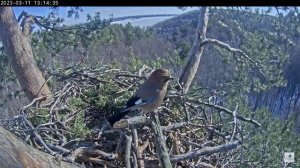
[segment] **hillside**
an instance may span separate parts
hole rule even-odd
[[[198,18],[198,11],[191,11],[159,23],[150,28],[144,29],[135,27],[130,24],[123,26],[119,24],[113,24],[103,29],[95,29],[88,36],[78,38],[73,35],[57,32],[36,32],[33,41],[35,56],[36,54],[41,68],[53,73],[62,68],[82,62],[94,65],[98,63],[115,63],[119,66],[133,64],[132,59],[138,60],[148,61],[147,65],[156,66],[162,65],[172,69],[174,73],[178,75],[182,64],[193,42]],[[283,55],[277,55],[281,52],[268,52],[268,50],[277,47],[272,44],[279,43],[278,46],[287,44],[288,36],[293,37],[294,45],[286,47],[286,54],[290,56],[289,60],[286,60],[284,74],[287,81],[287,87],[274,88],[270,93],[265,93],[265,100],[258,100],[256,94],[252,95],[250,101],[254,108],[266,105],[270,106],[273,112],[280,114],[279,107],[273,103],[273,98],[267,95],[279,97],[279,93],[288,99],[284,102],[288,103],[289,98],[294,97],[294,108],[298,104],[299,62],[298,56],[300,39],[299,34],[287,31],[277,37],[269,33],[274,31],[279,33],[274,26],[273,16],[263,15],[241,11],[231,10],[212,10],[208,30],[208,37],[217,39],[225,42],[234,47],[256,52],[262,54],[258,51],[254,51],[258,48],[264,48],[266,55],[271,55],[274,53],[274,61]],[[208,45],[205,52],[198,70],[200,73],[196,80],[200,85],[209,89],[217,88],[227,90],[231,87],[227,85],[233,78],[234,68],[231,56]],[[10,97],[18,96],[22,98],[19,87],[13,82],[9,83],[1,90],[5,104],[1,105],[5,108],[6,104],[15,104]],[[271,44],[268,49],[252,39],[260,36],[260,41],[271,40]],[[251,55],[260,62],[266,62],[268,58],[264,61],[261,56]],[[100,22],[104,26],[107,24],[96,17],[93,22]],[[76,25],[79,27],[88,27],[93,25],[86,24]],[[67,36],[69,40],[66,45],[61,45]],[[16,110],[14,106],[9,105],[10,109],[4,111],[12,111]],[[250,49],[247,45],[253,43],[257,44]],[[8,60],[3,57],[3,67]],[[44,41],[42,44],[38,41]],[[6,72],[10,74],[11,70]]]
[[[274,16],[269,13],[232,7],[219,9],[214,7],[205,7],[200,11],[192,11],[146,28],[135,27],[131,24],[112,24],[110,20],[102,20],[99,12],[94,16],[88,15],[86,23],[68,26],[54,12],[45,17],[36,17],[24,14],[23,21],[33,18],[35,23],[42,28],[31,33],[26,26],[19,25],[10,7],[0,9],[0,27],[8,32],[0,34],[2,45],[0,51],[0,126],[10,131],[10,139],[22,140],[28,144],[28,150],[35,148],[48,154],[56,160],[76,163],[88,167],[229,167],[282,167],[299,165],[299,160],[289,163],[281,156],[287,152],[294,152],[297,157],[300,153],[298,149],[300,128],[298,62],[300,28],[297,8],[281,8],[291,12]],[[196,25],[203,36],[195,37]],[[3,142],[16,143],[2,136]],[[14,148],[5,150],[12,154],[16,153]],[[193,43],[194,39],[199,40],[198,47]],[[18,157],[25,158],[18,153],[23,150],[16,150]],[[76,13],[77,8],[71,8],[70,12]],[[45,85],[49,92],[41,91]],[[198,18],[200,12],[205,19]],[[30,51],[23,55],[20,51]],[[34,164],[45,161],[28,162]],[[196,64],[201,59],[201,65]],[[182,70],[186,75],[180,75]],[[26,157],[24,164],[28,163]]]
[[[85,37],[76,38],[65,33],[55,32],[39,32],[35,33],[33,41],[35,55],[39,56],[38,61],[42,68],[53,73],[57,72],[58,68],[63,68],[83,62],[93,65],[101,62],[106,64],[114,62],[121,67],[124,65],[133,64],[132,59],[148,61],[148,65],[154,66],[158,66],[162,65],[173,69],[174,73],[178,75],[180,69],[178,65],[182,65],[194,39],[198,16],[198,11],[191,11],[173,18],[157,24],[150,28],[146,29],[135,27],[130,24],[124,26],[117,24],[113,24],[103,29],[95,30]],[[217,39],[226,42],[234,47],[249,49],[245,44],[249,43],[253,43],[252,36],[261,36],[261,40],[269,39],[273,39],[272,43],[277,43],[278,39],[271,36],[268,32],[275,31],[275,26],[272,27],[272,16],[263,16],[258,14],[233,10],[212,10],[211,16],[208,29],[208,37]],[[202,86],[210,89],[219,88],[228,89],[225,83],[230,82],[233,78],[233,66],[232,57],[208,45],[206,49],[198,71],[201,72],[196,80]],[[288,82],[288,87],[284,88],[280,88],[289,98],[293,95],[298,95],[296,91],[298,78],[296,74],[299,72],[297,63],[300,62],[297,58],[299,39],[298,35],[298,40],[294,47],[290,47],[288,53],[292,61],[286,63],[285,75]],[[18,87],[14,83],[6,83],[13,91],[7,92],[7,88],[3,88],[3,93],[5,102],[15,104],[7,99],[8,97],[18,95],[19,91]],[[66,38],[65,37],[69,38],[69,44],[61,45]],[[269,104],[267,100],[261,101],[257,104]],[[89,24],[78,25],[78,27],[89,27]],[[257,98],[253,97],[252,103],[257,102]],[[97,18],[92,22],[103,22]],[[273,94],[274,96],[278,88],[274,88]],[[249,53],[256,48],[250,48]],[[42,37],[43,44],[39,42]],[[257,47],[265,47],[258,44]],[[283,39],[280,43],[285,44]],[[50,36],[45,39],[46,34]],[[278,57],[274,55],[274,60]],[[14,105],[9,111],[14,109]],[[261,60],[257,58],[253,55],[255,59]],[[105,21],[102,26],[105,26]],[[59,39],[54,41],[52,39]]]
[[[289,57],[284,66],[285,68],[283,73],[288,86],[282,87],[275,87],[271,90],[267,92],[261,93],[259,95],[251,94],[250,99],[254,109],[265,106],[268,106],[273,113],[286,118],[292,109],[299,108],[300,104],[299,99],[300,87],[299,83],[300,61],[298,54],[300,51],[300,41],[299,30],[295,32],[280,32],[272,24],[274,21],[274,16],[262,15],[252,13],[233,10],[219,10],[212,12],[213,17],[210,19],[209,24],[208,37],[218,39],[238,48],[243,48],[243,43],[247,42],[247,32],[254,33],[258,33],[262,38],[275,38],[269,35],[269,32],[278,32],[278,34],[282,33],[281,37],[277,40],[273,39],[273,43],[279,46],[283,46],[287,43],[294,43],[285,47],[286,53]],[[182,48],[192,45],[197,24],[198,11],[192,11],[157,24],[153,26],[153,28],[158,36],[166,39],[175,43],[178,50],[183,50]],[[222,56],[213,49],[211,48],[205,51],[199,70],[201,72],[198,79],[201,84],[210,87],[215,87],[220,83],[224,83],[231,78],[232,70],[230,64],[223,63]],[[277,60],[276,55],[274,55],[274,60]],[[252,18],[258,18],[259,22],[258,21]],[[289,42],[290,38],[293,42]],[[280,99],[284,96],[284,100]]]

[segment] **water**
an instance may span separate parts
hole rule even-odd
[[[114,22],[112,23],[125,25],[129,22],[134,26],[144,27],[151,26],[157,23],[165,20],[168,19],[173,18],[169,16],[167,17],[153,17],[149,18],[133,19],[128,19],[120,21]]]
[[[65,24],[68,25],[83,23],[86,21],[86,15],[89,14],[93,15],[97,12],[100,12],[102,19],[108,19],[113,15],[114,18],[118,17],[129,16],[139,15],[160,14],[181,14],[192,10],[199,9],[196,7],[190,7],[185,10],[182,10],[177,7],[174,7],[169,7],[82,7],[83,11],[78,19],[72,18],[67,18],[67,11],[71,8],[67,7],[59,7],[58,10],[57,15],[65,19]],[[150,17],[152,18],[131,19],[121,21],[117,23],[125,24],[129,22],[136,26],[150,26],[156,23],[165,20],[171,17]],[[46,16],[50,11],[50,7],[13,7],[14,12],[17,18],[23,10],[31,14],[41,16]]]

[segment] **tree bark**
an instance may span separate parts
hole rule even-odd
[[[11,167],[34,168],[43,168],[47,167],[68,168],[78,168],[81,166],[75,163],[70,163],[62,161],[46,153],[40,151],[33,148],[21,141],[10,132],[1,127],[0,128],[0,167]]]
[[[212,147],[205,147],[201,149],[198,150],[185,153],[186,154],[176,155],[172,156],[171,161],[174,162],[184,161],[185,160],[199,158],[200,156],[209,155],[216,153],[227,152],[231,150],[236,149],[238,146],[239,148],[239,141],[234,141],[232,142]]]
[[[130,130],[132,130],[133,144],[133,146],[136,152],[137,162],[138,167],[140,168],[144,168],[145,166],[144,160],[142,158],[142,153],[143,153],[141,149],[141,145],[140,147],[139,142],[137,130],[138,129],[134,128]]]
[[[42,96],[46,96],[49,100],[52,96],[52,94],[46,82],[46,81],[38,67],[33,55],[32,49],[28,37],[23,34],[14,14],[11,7],[0,7],[0,38],[3,44],[6,53],[19,82],[27,97],[31,102],[35,98]]]
[[[158,115],[155,111],[152,115],[153,120],[151,123],[154,132],[155,138],[155,145],[156,151],[159,161],[161,167],[164,168],[172,168],[172,166],[170,158],[166,144],[166,140],[165,136],[164,136],[161,128],[160,127],[160,122],[158,116]]]
[[[131,168],[130,156],[131,154],[130,155],[131,151],[131,147],[132,137],[127,135],[126,136],[126,142],[125,157],[125,167],[127,168]]]
[[[209,8],[207,7],[202,7],[200,10],[199,18],[197,27],[196,36],[192,47],[188,55],[187,61],[182,71],[180,76],[179,81],[182,86],[184,93],[187,93],[194,78],[197,72],[201,59],[204,47],[199,44],[206,39],[206,36],[207,26],[209,18]]]

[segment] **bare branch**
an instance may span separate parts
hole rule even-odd
[[[232,141],[236,132],[237,128],[237,123],[238,125],[237,118],[237,113],[238,105],[236,105],[235,110],[233,112],[233,127],[232,134],[230,139],[230,143]]]
[[[121,120],[117,122],[113,125],[113,128],[118,128],[116,129],[125,128],[133,128],[138,126],[139,125],[150,124],[148,119],[146,117],[142,116],[138,116],[136,117],[132,117],[127,119]]]
[[[67,154],[71,152],[71,151],[67,149],[60,146],[57,146],[47,143],[47,146],[51,149],[58,152],[59,153],[63,154]]]
[[[22,18],[26,15],[27,15],[27,12],[23,11],[22,11],[20,15],[18,16],[17,21],[20,22]]]
[[[94,163],[100,164],[103,165],[107,165],[113,167],[118,167],[117,165],[111,162],[98,158],[90,157],[93,155],[99,156],[103,156],[106,158],[113,159],[117,158],[117,155],[113,154],[111,154],[98,150],[94,150],[90,148],[82,147],[78,148],[73,152],[73,154],[74,156],[68,158],[67,160],[70,161],[75,160],[84,161],[88,161]]]
[[[143,116],[136,116],[138,117],[133,117],[126,119],[121,120],[115,123],[113,127],[114,129],[131,128],[135,128],[139,125],[149,125],[151,124],[149,119]],[[179,128],[181,128],[189,124],[186,122],[181,122],[179,123],[172,123],[171,125],[165,126],[160,126],[163,132],[164,131],[170,131],[175,130]]]
[[[176,130],[177,129],[185,126],[188,125],[187,122],[182,122],[178,123],[174,123],[168,126],[161,126],[161,128],[163,131],[167,131]]]
[[[144,162],[144,160],[142,160],[142,153],[141,148],[139,144],[139,140],[137,139],[139,139],[137,129],[133,128],[135,129],[132,129],[133,145],[133,147],[136,152],[137,161],[138,165],[139,168],[143,168],[145,167]]]
[[[127,136],[126,134],[126,145],[125,156],[125,160],[126,168],[131,168],[130,159],[131,146],[132,138],[131,136]]]
[[[145,81],[146,77],[145,76],[141,76],[132,74],[120,74],[122,73],[118,74],[117,73],[116,78],[123,77],[131,77],[135,78],[144,79]]]
[[[263,70],[258,64],[258,63],[253,60],[244,52],[242,50],[231,47],[229,44],[222,42],[216,39],[213,39],[207,38],[199,45],[204,46],[208,44],[212,44],[224,49],[225,49],[230,52],[233,53],[238,54],[242,56],[255,67],[264,78],[266,78],[266,76]]]
[[[160,164],[162,168],[168,168],[172,167],[172,165],[170,161],[170,157],[168,153],[166,145],[166,141],[165,136],[164,136],[160,127],[160,122],[158,116],[156,112],[154,112],[152,113],[153,117],[153,120],[155,120],[151,122],[152,127],[154,132],[156,151],[157,155],[159,159]]]
[[[44,146],[45,150],[51,154],[52,155],[53,155],[56,153],[52,151],[47,145],[41,137],[37,132],[38,131],[33,131],[34,136],[37,138],[40,143]],[[25,122],[30,128],[34,130],[35,129],[33,125],[32,125],[30,121],[28,121],[24,115],[20,115],[19,117],[24,121],[25,121]]]
[[[187,61],[181,73],[179,80],[180,84],[182,84],[183,90],[184,88],[184,93],[187,93],[192,82],[197,72],[203,51],[203,47],[199,44],[206,38],[206,34],[209,16],[209,7],[201,7],[199,17],[195,39],[192,47],[188,55]]]
[[[36,103],[36,102],[44,100],[48,97],[45,96],[40,96],[42,97],[35,98],[27,105],[23,107],[22,106],[21,112],[25,112],[26,108],[27,109]]]
[[[225,113],[230,115],[233,116],[233,112],[230,110],[224,107],[212,104],[199,100],[198,101],[189,99],[187,99],[191,102],[197,104],[201,104],[205,105],[209,107],[212,107],[220,111],[224,111]],[[236,118],[243,121],[254,124],[255,126],[259,127],[261,126],[260,123],[259,123],[255,120],[248,118],[247,118],[237,115]]]
[[[172,162],[176,162],[190,159],[194,159],[204,155],[210,155],[216,153],[226,152],[233,149],[237,148],[239,144],[239,141],[234,141],[236,142],[233,142],[217,146],[213,147],[205,147],[201,149],[196,151],[192,151],[184,154],[171,156],[171,160]]]

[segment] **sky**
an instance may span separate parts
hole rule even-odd
[[[143,6],[133,7],[127,6],[129,7],[98,7],[92,6],[94,7],[82,7],[83,11],[80,15],[79,19],[71,18],[67,18],[67,12],[71,7],[59,7],[58,12],[59,16],[65,19],[65,24],[68,25],[82,23],[86,21],[86,15],[89,14],[93,15],[97,12],[100,12],[102,18],[105,19],[110,18],[111,14],[115,17],[130,16],[136,15],[159,14],[181,14],[190,11],[198,9],[197,7],[189,7],[185,10],[180,9],[176,6],[162,7],[147,7]],[[50,7],[12,7],[17,18],[23,10],[29,13],[34,15],[43,16],[47,15],[50,11]],[[157,17],[153,18],[144,18],[132,20],[125,20],[118,22],[114,22],[117,23],[125,24],[129,22],[135,26],[150,26],[160,21],[171,18],[172,17]],[[254,8],[265,9],[267,7],[252,7]],[[275,10],[271,14],[273,15],[277,14]]]
[[[129,16],[136,15],[157,14],[181,14],[192,10],[196,10],[198,8],[196,7],[190,7],[185,10],[179,9],[179,8],[175,6],[171,6],[169,7],[82,7],[83,11],[80,15],[80,18],[78,19],[71,18],[67,18],[67,11],[71,8],[67,7],[59,7],[59,16],[63,17],[65,20],[65,24],[70,24],[81,23],[86,21],[86,15],[89,14],[95,14],[96,12],[100,12],[102,18],[108,18],[113,14],[114,17]],[[50,10],[49,11],[50,7],[14,7],[13,9],[17,17],[23,10],[31,14],[35,15],[44,16],[48,14]],[[149,18],[146,20],[150,23],[154,23],[158,20],[163,20],[170,17],[166,17],[164,18],[155,18],[157,19],[151,18],[153,19]],[[134,22],[138,22],[138,19],[137,21]]]

